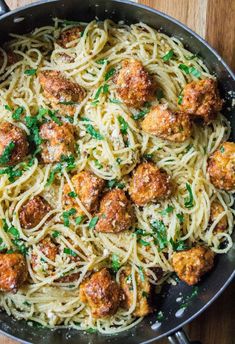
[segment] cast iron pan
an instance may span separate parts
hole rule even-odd
[[[0,43],[7,41],[9,33],[26,33],[37,27],[51,23],[53,17],[79,21],[90,21],[97,17],[101,20],[109,18],[115,21],[123,20],[129,24],[141,21],[166,33],[181,39],[191,52],[198,53],[204,60],[209,70],[217,75],[221,94],[225,100],[224,112],[231,121],[233,136],[231,140],[235,140],[235,110],[232,106],[231,91],[235,92],[235,78],[231,70],[211,47],[201,38],[185,26],[174,19],[153,9],[127,1],[111,0],[48,0],[35,3],[8,13],[9,9],[3,0],[0,1]],[[182,294],[184,300],[192,294],[192,288],[182,282],[175,286],[164,287],[163,296],[158,299],[158,309],[163,312],[164,320],[158,329],[154,330],[150,327],[156,320],[156,314],[147,317],[137,326],[125,332],[112,336],[97,334],[89,334],[68,329],[60,329],[52,330],[45,328],[33,328],[23,321],[16,321],[4,312],[0,312],[0,331],[24,343],[45,344],[96,344],[110,343],[115,344],[123,343],[128,344],[149,343],[168,335],[170,343],[179,343],[184,344],[189,343],[181,329],[184,325],[191,321],[209,306],[229,284],[235,274],[235,244],[227,255],[222,255],[217,258],[214,270],[203,279],[199,285],[198,295],[190,300],[186,309],[180,318],[175,316],[180,307],[176,299]]]

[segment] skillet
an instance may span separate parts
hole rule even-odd
[[[24,321],[16,321],[4,312],[0,312],[0,332],[5,334],[23,343],[44,344],[83,344],[87,343],[96,344],[110,343],[115,344],[126,343],[124,344],[151,343],[167,335],[171,344],[185,344],[190,343],[181,328],[191,321],[207,308],[225,289],[235,276],[235,244],[228,254],[217,257],[215,266],[211,273],[202,280],[196,294],[192,292],[192,288],[181,282],[174,286],[164,286],[162,295],[158,300],[158,310],[162,311],[164,319],[160,326],[152,326],[157,320],[156,313],[144,319],[140,324],[129,330],[112,336],[97,334],[89,334],[70,329],[60,328],[52,330],[45,328],[37,328],[30,326]],[[97,17],[101,20],[109,18],[115,21],[123,20],[128,24],[142,21],[151,26],[177,38],[181,39],[185,46],[192,52],[200,55],[211,72],[216,74],[219,82],[220,93],[225,100],[223,112],[230,120],[232,128],[232,136],[230,140],[235,141],[235,108],[232,104],[232,95],[235,91],[235,77],[233,73],[216,52],[200,37],[178,21],[158,11],[139,4],[134,4],[129,1],[119,0],[43,0],[10,12],[4,0],[0,0],[0,44],[9,39],[9,33],[26,33],[37,27],[50,24],[54,17],[65,19],[88,22]],[[184,312],[179,312],[180,305],[176,300],[180,296],[186,301],[188,305]],[[235,242],[235,232],[233,238]]]

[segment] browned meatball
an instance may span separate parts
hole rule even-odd
[[[213,223],[224,210],[224,209],[220,202],[216,201],[213,201],[211,205],[210,220],[211,223]],[[228,217],[224,216],[222,218],[215,227],[214,230],[214,232],[218,233],[219,232],[223,232],[227,230],[228,224],[227,218]]]
[[[51,209],[51,207],[45,199],[40,196],[35,196],[24,205],[23,206],[20,211],[19,216],[20,223],[23,228],[27,228],[28,229],[37,226],[44,217]]]
[[[44,141],[41,145],[42,150],[41,152],[41,156],[44,163],[48,163],[59,162],[62,156],[66,156],[70,155],[74,153],[74,145],[75,143],[74,130],[72,125],[68,123],[63,123],[61,126],[52,121],[43,124],[40,129],[40,136]]]
[[[26,280],[28,276],[27,266],[26,263],[25,259],[23,255],[19,253],[12,253],[6,254],[8,253],[4,254],[0,254],[0,290],[6,292],[12,292],[10,291],[16,292],[19,288]]]
[[[22,129],[8,122],[2,122],[0,125],[0,165],[7,166],[15,165],[23,160],[28,153],[28,144],[26,134]]]
[[[231,142],[224,142],[210,157],[208,163],[208,170],[210,177],[211,182],[213,183],[215,187],[229,191],[235,189],[235,143]]]
[[[202,246],[198,246],[190,249],[190,250],[174,253],[172,259],[172,263],[173,267],[179,278],[185,282],[189,285],[193,285],[198,283],[201,277],[207,272],[212,269],[214,262],[214,253],[208,248]]]
[[[57,253],[58,253],[58,248],[54,242],[52,240],[50,236],[46,236],[38,245],[38,249],[50,260],[53,261],[55,261]],[[33,254],[31,258],[32,267],[34,268],[37,266],[38,262],[37,263],[38,258],[37,256]]]
[[[169,197],[172,191],[172,186],[171,182],[170,177],[166,172],[161,170],[156,166],[152,163],[147,162],[145,163],[141,163],[134,172],[132,178],[130,182],[129,192],[131,198],[134,203],[140,206],[144,206],[146,204],[150,202],[155,201],[164,197]]]
[[[105,180],[98,177],[92,173],[88,171],[82,171],[72,177],[71,181],[74,187],[76,193],[88,212],[93,213],[97,210],[98,206],[98,202],[102,191],[105,185]],[[66,209],[75,208],[77,211],[76,216],[84,214],[77,203],[75,198],[73,198],[68,194],[72,191],[67,183],[64,187],[63,197],[63,201]]]
[[[81,37],[81,34],[83,30],[82,27],[78,26],[77,27],[73,27],[62,31],[57,41],[57,42],[61,47],[66,48],[67,48],[67,44],[71,42],[76,40]],[[76,42],[71,45],[69,45],[69,48],[74,47],[78,44]]]
[[[135,273],[137,293],[136,307],[133,314],[138,317],[142,317],[147,315],[152,312],[152,309],[149,301],[150,297],[151,287],[149,282],[145,274],[142,274],[142,279],[141,278],[139,273]],[[120,285],[125,294],[125,298],[121,305],[125,308],[129,309],[133,302],[133,287],[131,271],[131,267],[127,267],[121,271],[120,278]]]
[[[93,317],[97,318],[101,318],[109,316],[115,314],[120,304],[121,299],[122,295],[121,290],[119,286],[109,273],[108,269],[104,268],[99,271],[94,273],[83,282],[80,287],[80,293],[79,293],[81,301],[88,304],[92,311]]]
[[[203,80],[198,81],[194,81],[186,85],[183,91],[183,98],[182,103],[180,106],[181,111],[185,112],[191,115],[198,116],[202,117],[205,122],[209,122],[215,117],[216,113],[220,111],[223,103],[219,96],[217,85],[216,81],[212,79],[208,78]]]
[[[120,97],[126,105],[131,106],[137,108],[143,105],[146,101],[150,100],[153,95],[154,89],[154,83],[150,76],[146,71],[140,61],[132,59],[122,61],[122,67],[118,74],[114,80],[117,86],[117,92]]]
[[[174,113],[164,105],[153,107],[142,122],[142,129],[148,133],[170,141],[177,142],[183,142],[190,137],[191,133],[191,123],[188,115],[184,113],[180,112]]]
[[[130,228],[133,222],[133,213],[130,202],[127,198],[124,191],[119,189],[113,189],[115,190],[108,191],[103,197],[100,204],[100,208],[98,216],[100,217],[95,228],[98,232],[117,233],[126,230]]]
[[[66,115],[73,116],[76,109],[74,105],[81,102],[85,97],[86,93],[84,89],[80,85],[69,80],[65,78],[61,72],[57,71],[51,71],[47,70],[49,71],[44,71],[39,73],[39,81],[44,91],[45,96],[50,102],[53,109],[58,110],[61,114]]]

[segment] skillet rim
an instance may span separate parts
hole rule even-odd
[[[163,19],[167,19],[186,31],[190,34],[197,40],[203,44],[216,58],[220,64],[222,64],[235,83],[235,74],[232,70],[224,60],[214,48],[203,38],[191,29],[186,25],[171,16],[149,6],[142,4],[137,3],[129,0],[110,0],[113,2],[126,4],[132,6],[136,8],[143,9],[147,10],[162,17]],[[221,288],[206,304],[190,317],[179,325],[164,333],[156,337],[143,342],[141,344],[148,344],[154,341],[159,340],[172,334],[176,332],[180,329],[187,324],[191,322],[206,310],[226,289],[235,277],[235,269],[230,275]],[[0,16],[0,21],[5,18],[13,16],[16,14],[20,14],[20,12],[29,9],[40,6],[46,3],[58,3],[62,0],[40,0],[33,3],[22,6],[8,12]],[[23,344],[32,344],[32,342],[29,342],[14,336],[0,329],[0,333]],[[4,0],[0,0],[0,2],[6,3]],[[92,0],[98,2],[100,0]]]

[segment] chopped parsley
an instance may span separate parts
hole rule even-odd
[[[106,59],[100,59],[95,62],[98,64],[103,65],[108,63],[108,60]]]
[[[24,71],[24,74],[29,76],[34,75],[36,74],[37,70],[38,69],[28,69]]]
[[[188,249],[188,246],[185,241],[180,240],[178,241],[174,241],[171,237],[170,242],[170,243],[174,251],[180,251]]]
[[[224,147],[222,145],[219,150],[220,150],[221,153],[224,153],[225,151]]]
[[[173,57],[174,53],[172,49],[168,51],[162,58],[164,62],[167,62],[168,61]]]
[[[190,184],[186,183],[186,188],[188,192],[189,196],[186,198],[185,199],[184,204],[186,208],[192,208],[194,204],[194,201],[192,189]]]
[[[143,158],[148,161],[151,160],[152,160],[153,156],[153,154],[145,154],[144,153]]]
[[[11,107],[9,105],[5,105],[4,108],[9,111],[12,111]]]
[[[89,124],[87,124],[86,126],[85,124],[86,132],[92,136],[90,137],[92,137],[98,140],[103,140],[104,138],[100,133],[100,132],[95,129],[93,125]]]
[[[145,117],[145,116],[149,111],[149,109],[146,109],[142,110],[138,113],[137,114],[133,114],[132,117],[134,120],[139,120]]]
[[[181,105],[183,101],[183,96],[181,93],[178,97],[178,104]]]
[[[86,332],[90,334],[98,332],[97,331],[97,329],[93,328],[89,328],[85,330]]]
[[[56,174],[62,171],[62,165],[61,163],[57,163],[54,169],[51,171],[47,180],[46,186],[47,186],[51,185],[54,181],[55,177]]]
[[[179,64],[178,68],[182,70],[186,73],[184,74],[191,74],[198,78],[202,75],[201,74],[195,67],[188,67],[187,65],[183,64]]]
[[[187,296],[180,306],[180,309],[185,308],[187,308],[192,301],[194,297],[195,298],[198,294],[199,290],[199,287],[195,286],[192,289],[192,291],[191,295]]]
[[[103,167],[103,165],[96,159],[94,162],[96,167],[99,169],[102,169]]]
[[[0,175],[6,174],[8,175],[8,179],[11,183],[15,181],[16,177],[18,177],[22,176],[23,172],[20,169],[12,167],[13,166],[10,166],[0,170]]]
[[[119,258],[117,254],[112,254],[112,269],[115,273],[119,270],[121,266],[119,260]]]
[[[157,321],[162,322],[164,320],[164,316],[162,311],[160,311],[158,312],[156,317]]]
[[[56,115],[57,111],[48,110],[48,114],[49,116],[54,122],[60,126],[62,125],[62,123]]]
[[[143,270],[143,267],[142,266],[138,266],[138,270],[140,277],[141,281],[144,282],[145,278]]]
[[[12,119],[17,121],[20,120],[21,115],[22,115],[25,110],[24,107],[19,107],[13,112],[12,117]]]
[[[89,223],[88,228],[90,229],[94,229],[99,219],[99,218],[100,217],[96,216],[92,218]]]
[[[184,223],[184,215],[181,213],[177,213],[176,215],[179,220],[180,224]]]
[[[70,255],[74,257],[78,256],[76,255],[78,254],[71,249],[69,248],[64,248],[63,252],[66,254]]]
[[[111,67],[113,68],[110,68],[108,72],[106,73],[104,77],[105,81],[109,80],[115,73],[116,72],[115,68]]]
[[[54,238],[55,238],[59,237],[61,233],[58,231],[53,231],[52,236]]]
[[[116,161],[119,165],[122,161],[122,159],[120,158],[116,158]]]
[[[76,225],[78,225],[83,221],[84,217],[85,216],[81,215],[77,217],[76,216],[75,221]]]
[[[165,208],[167,209],[163,209],[165,210],[161,211],[161,215],[165,216],[166,215],[173,212],[174,208],[173,206],[169,205]]]
[[[68,196],[72,198],[76,198],[77,196],[76,192],[72,191],[68,193]]]
[[[190,56],[184,56],[186,60],[192,60],[196,58],[198,58],[198,54],[194,54]]]
[[[149,293],[145,292],[147,291],[142,291],[142,296],[148,298],[149,297]]]
[[[13,226],[12,226],[8,229],[8,233],[9,233],[14,237],[18,239],[20,238],[20,234],[18,230],[18,229]]]
[[[163,222],[164,221],[158,220],[154,220],[151,224],[153,231],[156,235],[155,240],[155,242],[158,246],[160,251],[162,250],[166,247],[168,243],[167,238],[166,228]]]
[[[9,162],[13,151],[15,147],[15,144],[12,140],[5,148],[3,152],[0,157],[0,165],[5,164]]]
[[[70,222],[69,220],[70,216],[74,215],[77,211],[75,208],[73,208],[69,209],[69,210],[62,213],[63,220],[64,226],[69,227]]]
[[[110,102],[115,104],[119,104],[123,103],[119,100],[115,98],[111,99],[109,99]]]
[[[109,180],[108,183],[108,188],[113,189],[111,188],[116,188],[123,189],[125,186],[125,184],[117,181],[116,179],[112,179],[114,180]]]
[[[128,124],[122,116],[118,116],[118,121],[120,125],[120,127],[121,133],[125,135],[126,133],[127,135],[127,129],[129,128]]]
[[[139,243],[143,246],[150,246],[150,243],[140,238],[137,240],[138,242]]]

